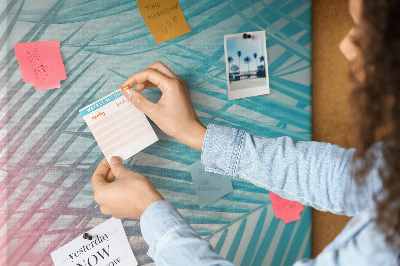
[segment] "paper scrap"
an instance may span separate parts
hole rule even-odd
[[[80,113],[87,124],[108,162],[112,156],[117,156],[125,160],[157,141],[158,139],[144,113],[138,109],[118,90],[80,110]]]
[[[300,213],[304,210],[304,206],[301,203],[293,201],[287,200],[281,197],[270,191],[271,192],[269,192],[273,209],[276,219],[280,218],[286,223],[292,222],[296,220],[300,219]]]
[[[215,173],[205,171],[205,167],[199,161],[194,164],[190,166],[190,170],[192,178],[195,191],[199,202],[200,208],[202,208],[214,201],[229,193],[233,190],[231,179],[231,177]]]
[[[146,24],[153,36],[157,44],[185,34],[191,31],[182,12],[180,5],[178,0],[138,0],[137,2],[139,10]]]
[[[121,220],[113,218],[111,218],[87,232],[92,236],[91,240],[82,238],[85,232],[70,242],[51,253],[53,261],[56,266],[97,265],[95,266],[106,265],[138,265],[137,261],[133,253],[125,233]]]
[[[66,74],[60,51],[60,41],[37,41],[39,42],[18,43],[14,44],[14,48],[24,82],[27,83],[33,83],[36,90],[42,90],[47,89],[60,88],[60,81],[67,79]]]

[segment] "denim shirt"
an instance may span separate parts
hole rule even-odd
[[[351,176],[354,149],[346,149],[326,143],[312,142],[295,142],[289,136],[271,139],[252,136],[240,130],[210,124],[205,135],[201,159],[207,171],[238,177],[271,191],[286,199],[296,201],[320,210],[348,216],[354,216],[339,235],[313,260],[302,260],[295,263],[296,266],[311,265],[398,265],[397,260],[398,253],[385,242],[385,237],[379,230],[374,220],[375,213],[373,195],[380,190],[382,186],[378,173],[379,165],[382,165],[378,143],[373,149],[377,156],[375,168],[371,171],[363,185],[357,185]],[[141,215],[140,224],[143,236],[149,246],[148,255],[155,260],[157,265],[233,265],[215,252],[210,244],[204,241],[172,205],[165,201],[156,201]]]

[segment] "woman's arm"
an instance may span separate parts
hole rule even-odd
[[[226,261],[213,250],[212,246],[200,237],[196,232],[171,204],[167,203],[146,177],[140,174],[127,170],[122,163],[117,157],[111,157],[110,164],[104,159],[98,166],[92,177],[92,182],[95,201],[100,205],[100,209],[103,214],[112,216],[119,219],[123,218],[140,219],[141,230],[144,238],[149,246],[149,250],[148,254],[156,261],[157,265],[232,265],[230,262]]]
[[[198,234],[178,212],[175,207],[165,201],[157,201],[147,208],[140,218],[140,224],[142,233],[144,238],[149,245],[148,255],[154,259],[157,265],[234,265],[217,254],[210,244],[201,238]]]
[[[381,186],[377,168],[372,171],[364,185],[358,187],[351,175],[354,149],[346,149],[326,143],[312,142],[296,142],[288,137],[284,137],[269,139],[250,135],[240,130],[210,124],[207,129],[202,150],[202,163],[206,166],[206,170],[242,178],[256,185],[270,190],[284,198],[302,203],[323,211],[352,216],[374,206],[373,195]],[[379,151],[379,146],[374,148]]]
[[[192,105],[186,85],[173,72],[159,61],[144,71],[135,74],[122,84],[123,93],[136,107],[142,111],[166,133],[192,148],[202,151],[202,161],[209,169],[219,173],[237,176],[274,192],[287,199],[294,200],[321,210],[340,214],[353,215],[374,206],[373,195],[380,187],[380,180],[376,168],[369,176],[364,186],[357,186],[351,176],[353,149],[347,150],[327,143],[307,142],[294,142],[289,138],[265,139],[250,135],[238,130],[210,125],[207,130],[200,122]],[[149,87],[158,87],[162,92],[162,96],[158,103],[153,103],[147,100],[140,92]],[[123,88],[132,88],[136,90]]]

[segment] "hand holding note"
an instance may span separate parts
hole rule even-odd
[[[179,141],[188,146],[201,151],[206,129],[206,128],[200,121],[195,111],[189,96],[189,92],[184,82],[173,73],[170,69],[160,62],[157,62],[141,72],[135,74],[122,84],[121,88],[123,93],[136,107],[147,115],[162,130],[167,134],[175,138]],[[162,91],[162,96],[158,103],[153,103],[146,99],[140,92],[149,87],[157,87]],[[136,85],[135,90],[129,89]]]
[[[94,191],[94,199],[100,206],[101,212],[106,215],[111,215],[115,218],[123,219],[124,218],[139,219],[142,214],[153,202],[164,199],[147,178],[141,174],[135,173],[126,169],[118,157],[112,157],[109,165],[106,159],[103,159],[101,163],[99,164],[92,177],[92,184]],[[114,179],[117,179],[114,183]]]

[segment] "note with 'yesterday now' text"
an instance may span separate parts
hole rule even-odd
[[[87,232],[92,238],[91,240],[83,238],[83,232],[80,236],[51,253],[53,261],[56,266],[99,266],[130,265],[138,265],[137,261],[128,242],[121,220],[113,218],[111,218]]]

